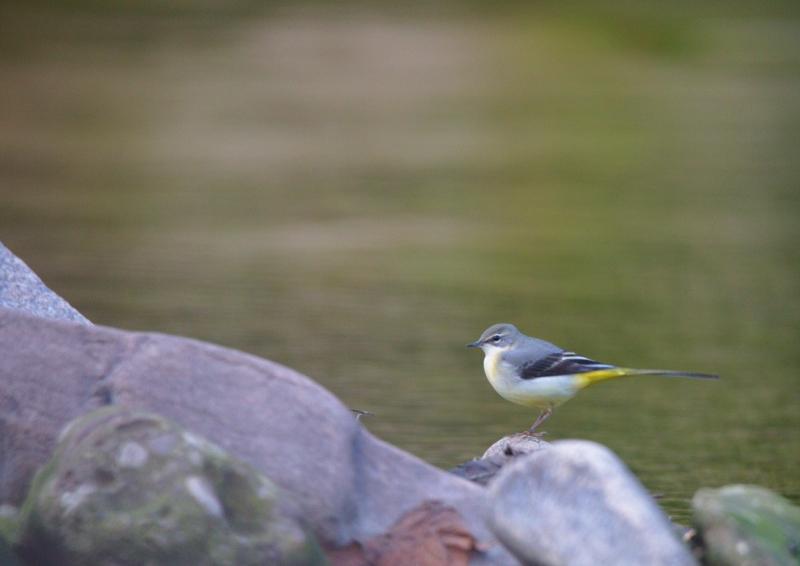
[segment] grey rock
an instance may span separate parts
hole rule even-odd
[[[21,561],[16,551],[12,548],[18,537],[18,509],[10,504],[0,505],[0,566],[21,566]]]
[[[800,566],[800,509],[781,496],[765,488],[751,485],[731,485],[716,489],[699,489],[692,500],[693,518],[702,539],[705,560],[712,566]]]
[[[0,538],[4,539],[7,543],[12,543],[16,541],[18,537],[19,526],[18,519],[18,508],[15,506],[7,504],[2,504],[0,507]]]
[[[514,564],[518,562],[494,538],[480,515],[484,488],[438,469],[370,435],[336,397],[310,379],[284,366],[244,353],[195,340],[152,333],[137,333],[32,316],[17,309],[0,309],[0,409],[0,503],[20,504],[34,473],[52,454],[59,431],[70,421],[87,411],[110,403],[159,414],[208,439],[267,475],[285,492],[323,545],[342,545],[382,534],[406,511],[430,499],[455,507],[477,540],[491,549],[472,558],[471,564]],[[140,456],[130,448],[125,457],[135,463]]]
[[[12,549],[10,544],[0,535],[0,566],[22,566],[22,563],[16,553]]]
[[[67,426],[50,461],[38,472],[20,514],[19,550],[28,563],[44,566],[76,566],[88,564],[149,564],[153,566],[241,566],[271,564],[278,566],[319,566],[329,563],[314,539],[283,507],[277,486],[249,465],[203,439],[157,415],[118,407],[108,407],[90,412]]]
[[[550,444],[544,441],[540,437],[521,433],[507,436],[499,440],[487,449],[481,458],[476,458],[465,462],[447,471],[453,474],[482,485],[486,485],[495,478],[497,474],[503,467],[516,458],[530,453],[549,448]]]
[[[593,442],[577,440],[553,442],[550,449],[537,451],[516,460],[505,467],[487,488],[485,510],[488,523],[497,536],[523,563],[540,566],[579,566],[614,565],[687,566],[697,563],[674,534],[665,515],[637,479],[610,450]]]
[[[504,437],[496,442],[488,448],[482,456],[482,459],[490,459],[507,463],[519,456],[548,449],[552,446],[537,436],[529,435],[525,433],[519,433]]]
[[[47,287],[35,273],[21,260],[0,243],[0,306],[22,310],[38,316],[68,320],[85,324],[92,324],[86,318],[59,296]]]
[[[448,472],[455,475],[484,486],[494,479],[503,465],[490,459],[482,459],[474,458],[448,470]]]

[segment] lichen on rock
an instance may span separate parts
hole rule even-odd
[[[21,528],[18,546],[28,562],[41,565],[73,565],[111,563],[122,565],[144,564],[177,566],[304,565],[327,563],[315,540],[298,521],[284,511],[278,489],[268,478],[215,445],[157,415],[110,406],[87,414],[70,424],[61,435],[52,459],[38,472],[20,514]]]
[[[698,490],[692,501],[693,517],[702,538],[705,561],[713,566],[800,566],[800,509],[776,493],[762,487],[750,485],[730,485],[717,489],[705,488]]]

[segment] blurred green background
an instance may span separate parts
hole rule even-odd
[[[640,378],[605,383],[584,391],[546,422],[547,439],[584,438],[602,442],[618,453],[677,520],[687,522],[688,501],[698,487],[740,482],[760,484],[800,501],[800,4],[771,2],[302,2],[77,0],[70,2],[5,2],[0,9],[0,240],[95,324],[186,335],[252,352],[305,372],[352,406],[376,414],[361,421],[375,434],[444,469],[481,454],[496,438],[530,427],[538,412],[501,400],[484,378],[480,353],[463,347],[495,322],[514,322],[522,331],[611,364],[719,373],[722,381]]]

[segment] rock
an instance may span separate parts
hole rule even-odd
[[[7,543],[12,543],[17,540],[19,528],[18,515],[18,508],[8,504],[2,504],[0,507],[0,538],[4,539]]]
[[[463,522],[457,510],[435,501],[427,501],[403,514],[397,522],[389,528],[385,534],[351,545],[345,548],[327,551],[328,556],[335,566],[466,566],[473,552],[482,550]]]
[[[284,366],[244,353],[195,340],[152,333],[138,333],[32,316],[17,309],[0,309],[0,409],[0,503],[20,504],[34,473],[52,454],[59,431],[70,421],[88,410],[110,404],[156,413],[208,439],[265,474],[280,487],[324,546],[342,546],[382,534],[406,511],[432,499],[456,509],[481,547],[492,545],[486,552],[473,554],[470,564],[516,565],[517,561],[494,538],[481,516],[483,488],[438,469],[370,435],[336,397],[310,379]],[[135,448],[125,456],[136,461]]]
[[[16,552],[12,547],[18,536],[18,520],[17,522],[18,511],[16,507],[6,504],[0,506],[0,566],[23,566]]]
[[[157,415],[116,407],[95,410],[67,426],[50,461],[38,472],[20,514],[19,550],[28,563],[44,566],[75,566],[87,564],[150,564],[154,566],[241,566],[267,564],[299,566],[328,564],[315,540],[283,509],[277,486],[255,469],[212,444]]]
[[[87,319],[71,306],[67,302],[43,284],[40,278],[21,260],[0,243],[0,306],[10,308],[20,309],[38,316],[69,320],[85,324],[92,324]]]
[[[1,535],[0,538],[0,566],[23,566],[18,557],[9,544]]]
[[[800,566],[800,509],[781,496],[765,488],[747,485],[731,485],[716,489],[699,489],[692,500],[693,517],[703,542],[704,558],[712,566]]]
[[[549,450],[540,450],[516,460],[504,468],[486,490],[486,519],[496,535],[523,563],[540,566],[594,566],[604,564],[639,566],[687,566],[697,564],[689,552],[675,536],[665,515],[640,483],[618,458],[607,448],[589,441],[567,440],[554,442]]]
[[[490,459],[481,459],[475,458],[448,470],[448,472],[476,483],[485,486],[495,477],[498,471],[502,468],[502,464],[495,462]]]
[[[550,448],[551,444],[544,441],[540,437],[523,433],[519,433],[504,437],[496,442],[488,448],[482,456],[482,459],[491,459],[502,462],[504,464],[509,462],[519,456]]]
[[[20,505],[35,471],[52,455],[58,433],[65,424],[90,409],[116,404],[158,413],[207,438],[264,472],[282,488],[323,543],[335,547],[381,535],[404,513],[430,499],[456,508],[481,546],[492,547],[471,557],[471,564],[517,564],[516,560],[496,542],[480,516],[481,488],[435,468],[369,434],[333,395],[306,377],[283,366],[236,351],[192,340],[149,333],[134,333],[94,326],[48,289],[20,260],[4,248],[0,250],[4,286],[0,291],[0,402],[0,504]],[[57,316],[82,324],[37,318],[43,316]]]
[[[496,442],[486,450],[482,457],[467,461],[447,471],[453,474],[482,485],[487,485],[496,476],[500,469],[516,458],[540,450],[549,448],[550,444],[544,441],[539,437],[522,433],[507,436]]]

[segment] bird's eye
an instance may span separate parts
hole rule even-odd
[[[492,341],[494,342],[496,342],[500,341],[500,335],[495,335],[492,337]]]

